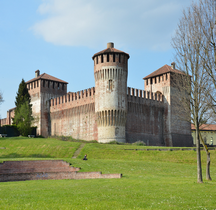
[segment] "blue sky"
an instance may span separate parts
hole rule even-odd
[[[174,35],[178,22],[182,15],[182,10],[190,5],[192,0],[126,0],[110,0],[108,1],[100,0],[20,0],[0,0],[0,90],[3,94],[4,102],[0,106],[0,117],[5,118],[8,109],[15,107],[14,103],[19,84],[23,78],[26,82],[35,76],[35,70],[39,69],[41,73],[46,73],[68,82],[68,90],[73,92],[89,88],[94,86],[93,63],[92,58],[93,54],[106,48],[107,42],[114,42],[116,48],[130,54],[129,65],[128,86],[140,89],[144,89],[144,83],[142,78],[166,64],[170,65],[173,60],[173,51],[170,44],[172,35]]]

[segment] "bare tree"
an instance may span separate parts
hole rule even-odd
[[[195,3],[192,3],[191,7],[183,11],[183,16],[180,21],[177,28],[175,35],[172,40],[172,45],[175,50],[175,55],[176,61],[178,68],[184,72],[185,76],[179,74],[181,77],[181,79],[176,79],[176,86],[178,90],[179,95],[177,96],[180,103],[178,107],[180,115],[178,117],[183,118],[186,116],[185,120],[190,120],[194,124],[196,132],[196,140],[197,162],[197,183],[203,183],[202,176],[201,160],[200,151],[200,131],[199,129],[201,125],[208,122],[212,115],[212,110],[209,103],[213,101],[213,90],[210,75],[206,71],[206,65],[204,59],[207,53],[204,47],[206,41],[203,37],[203,30],[200,25],[200,21],[197,17],[197,12],[196,8],[200,5]],[[207,149],[207,153],[209,158],[209,164],[207,164],[210,168],[210,154]],[[208,167],[208,173],[207,179],[211,178],[210,177],[210,171]],[[191,115],[187,115],[188,112]],[[203,144],[205,143],[201,141]]]
[[[204,68],[205,68],[206,73],[210,76],[209,81],[212,85],[215,90],[216,88],[216,30],[215,26],[216,20],[216,0],[199,0],[199,4],[193,4],[192,7],[199,25],[200,29],[199,33],[201,34],[202,38],[202,44],[200,47],[202,48],[203,54],[200,54],[200,58],[202,59]],[[214,113],[216,114],[216,101],[215,92],[214,94],[210,94],[209,104],[211,107]],[[208,91],[207,94],[209,94]]]
[[[0,94],[0,105],[3,101],[3,95],[1,91]],[[1,116],[0,114],[0,118],[1,120]],[[0,125],[1,127],[1,123]]]
[[[3,101],[3,95],[0,91],[0,105]]]

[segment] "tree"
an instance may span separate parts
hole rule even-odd
[[[2,102],[3,102],[4,100],[3,100],[3,94],[0,92],[0,106]],[[1,126],[1,123],[0,126]],[[0,116],[1,117],[1,116]],[[1,118],[0,118],[1,119]]]
[[[15,115],[13,119],[13,124],[17,125],[17,127],[21,135],[26,136],[31,133],[31,125],[33,120],[32,113],[32,105],[30,104],[31,100],[30,95],[28,92],[27,86],[23,78],[20,84],[19,83],[19,88],[17,94],[15,103],[16,107],[15,111]]]
[[[202,176],[201,160],[200,151],[200,134],[199,127],[210,119],[211,115],[210,103],[209,103],[212,99],[214,88],[213,90],[209,75],[206,71],[205,64],[203,58],[206,54],[206,52],[203,46],[206,42],[203,38],[202,30],[195,8],[199,7],[196,3],[192,3],[191,7],[183,11],[183,16],[180,21],[177,27],[176,33],[172,40],[172,45],[175,50],[175,56],[177,65],[179,69],[185,72],[186,77],[181,76],[181,80],[176,80],[177,85],[179,88],[179,93],[182,93],[178,96],[180,101],[179,112],[185,113],[190,112],[191,114],[189,120],[195,125],[196,133],[196,140],[197,162],[197,183],[203,183]],[[183,118],[185,115],[180,114]]]
[[[3,95],[0,91],[0,105],[3,101]]]
[[[33,120],[33,118],[31,114],[32,111],[30,105],[29,107],[28,101],[26,101],[19,107],[19,111],[17,113],[16,111],[15,119],[19,119],[17,126],[17,127],[19,131],[22,136],[29,136],[27,135],[31,134],[31,123]]]
[[[203,42],[201,47],[202,49],[205,53],[204,54],[200,54],[201,59],[202,59],[206,72],[209,76],[213,87],[216,89],[216,30],[215,26],[216,22],[216,1],[214,0],[200,0],[198,5],[193,4],[192,7],[193,10],[199,23],[200,28],[200,32],[202,36]],[[215,92],[211,97],[209,103],[209,104],[216,115],[216,101]]]

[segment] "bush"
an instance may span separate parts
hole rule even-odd
[[[135,142],[131,144],[134,144],[132,145],[142,146],[146,146],[146,143],[143,141],[139,141],[141,140]]]

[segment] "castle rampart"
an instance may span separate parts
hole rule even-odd
[[[97,126],[95,110],[95,87],[85,90],[79,91],[76,93],[71,93],[71,92],[66,95],[55,98],[50,100],[50,115],[51,131],[51,135],[57,135],[72,136],[73,138],[87,140],[97,140]]]

